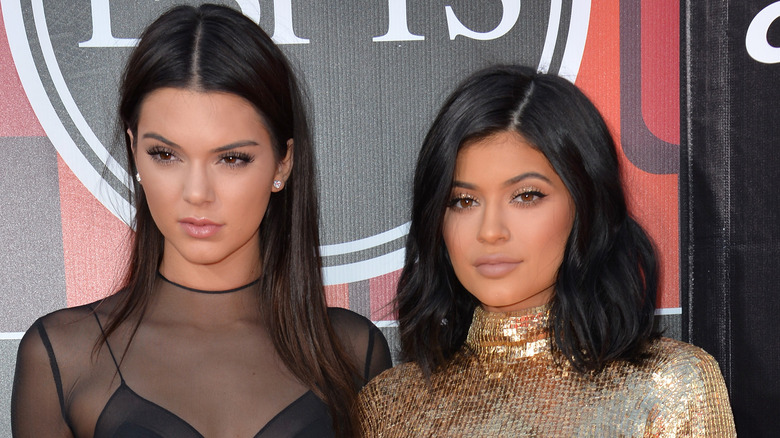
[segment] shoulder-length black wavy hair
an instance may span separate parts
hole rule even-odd
[[[120,130],[136,133],[141,105],[148,94],[163,87],[230,93],[246,99],[260,114],[271,136],[276,160],[286,156],[288,139],[294,139],[294,156],[292,170],[283,190],[272,194],[260,227],[259,240],[261,255],[260,312],[278,353],[291,372],[329,405],[336,429],[343,435],[351,435],[354,429],[349,413],[356,396],[354,378],[356,374],[327,317],[319,254],[318,213],[314,155],[302,91],[287,58],[259,26],[237,11],[223,6],[203,5],[199,7],[183,6],[175,7],[161,16],[146,29],[128,61],[122,77],[119,107]],[[134,183],[135,232],[129,269],[120,303],[112,313],[102,342],[125,321],[134,317],[136,327],[145,311],[163,253],[163,236],[152,219],[142,185]],[[136,173],[130,136],[124,133],[129,175]]]
[[[442,107],[426,137],[418,158],[414,179],[411,227],[407,238],[405,263],[400,279],[396,301],[404,360],[418,362],[426,376],[443,365],[465,341],[474,308],[479,304],[455,277],[442,236],[442,223],[451,188],[457,154],[466,143],[504,131],[515,131],[545,155],[571,194],[575,207],[575,218],[565,248],[550,308],[550,330],[554,348],[580,372],[598,371],[608,362],[620,359],[638,360],[647,341],[654,337],[653,320],[657,280],[657,264],[653,246],[642,228],[629,216],[620,179],[616,149],[612,136],[597,109],[579,89],[565,79],[519,66],[494,66],[477,72],[459,85]]]

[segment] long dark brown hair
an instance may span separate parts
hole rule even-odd
[[[288,139],[294,139],[293,168],[283,190],[272,194],[260,227],[259,242],[261,254],[260,313],[277,351],[289,370],[329,405],[336,430],[342,435],[353,435],[355,430],[349,412],[356,396],[355,371],[329,322],[321,275],[318,229],[318,210],[314,153],[301,88],[286,57],[259,26],[235,10],[217,5],[203,5],[199,7],[179,6],[167,11],[146,29],[126,65],[120,90],[119,115],[122,131],[137,132],[139,113],[142,102],[152,91],[165,87],[230,93],[246,99],[259,112],[271,136],[276,159],[280,160],[286,155]],[[141,185],[134,181],[135,233],[129,267],[119,304],[112,313],[100,344],[125,321],[135,318],[135,331],[147,307],[163,254],[163,236],[153,220]],[[136,173],[130,136],[124,135],[130,176]]]

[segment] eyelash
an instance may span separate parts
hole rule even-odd
[[[155,146],[150,148],[147,152],[151,157],[154,161],[164,165],[171,165],[175,157],[175,156],[172,150],[168,148],[160,146]],[[168,155],[168,158],[162,158],[161,155]]]
[[[458,204],[464,201],[468,201],[473,204],[475,203],[478,204],[477,199],[470,195],[463,193],[465,194],[460,194],[454,197],[448,202],[447,207],[453,210],[467,210],[473,208],[473,205],[465,206],[458,206]]]
[[[530,195],[534,198],[530,200],[521,200],[517,203],[522,207],[527,207],[532,206],[539,202],[542,199],[547,196],[539,190],[535,188],[524,188],[517,192],[512,196],[512,200],[514,201],[521,197],[525,195]]]
[[[245,166],[254,160],[254,156],[243,152],[230,151],[219,155],[219,160],[230,168],[236,168]],[[147,151],[154,161],[164,165],[170,165],[176,158],[174,151],[169,148],[161,146],[154,146]],[[167,158],[162,158],[163,154],[167,156]],[[233,162],[229,162],[232,158]]]
[[[511,200],[517,205],[523,208],[529,207],[534,205],[547,196],[539,190],[534,188],[524,188],[513,194]],[[448,202],[447,207],[457,211],[463,211],[468,210],[474,207],[474,204],[479,205],[478,201],[474,196],[464,193],[454,197]],[[517,200],[525,195],[533,196],[531,200]],[[464,206],[459,204],[463,203],[465,201],[466,201],[473,205]]]
[[[253,156],[246,153],[233,151],[235,152],[228,152],[220,155],[220,160],[225,163],[228,167],[232,168],[236,168],[245,166],[250,163],[254,160]],[[232,163],[227,162],[227,159],[234,159],[237,161]]]

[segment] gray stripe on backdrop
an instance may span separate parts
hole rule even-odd
[[[47,137],[0,137],[0,248],[0,332],[24,332],[37,317],[66,305],[66,292],[57,164],[57,153]]]
[[[15,340],[11,341],[3,339],[0,343],[0,438],[12,438],[10,422],[10,404],[14,371],[15,367],[16,352],[18,348],[19,341]]]
[[[349,283],[348,287],[349,291],[349,303],[350,309],[370,319],[370,279],[356,282]]]

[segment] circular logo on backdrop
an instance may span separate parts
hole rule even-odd
[[[264,28],[285,51],[302,76],[310,101],[319,172],[322,249],[325,284],[351,283],[377,277],[402,268],[404,239],[407,234],[412,176],[418,148],[441,103],[460,80],[478,68],[495,63],[520,63],[575,80],[587,37],[591,0],[552,0],[548,2],[441,0],[421,1],[391,0],[323,2],[312,0],[237,0],[220,2],[240,10]],[[120,71],[142,28],[179,1],[124,2],[104,0],[56,1],[34,0],[2,0],[2,10],[12,54],[27,96],[50,140],[67,165],[98,200],[115,215],[128,224],[133,213],[128,194],[130,181],[116,127],[116,106]]]

